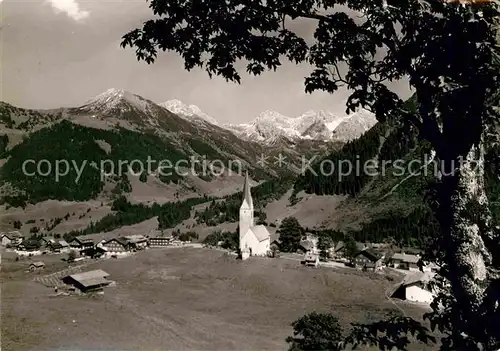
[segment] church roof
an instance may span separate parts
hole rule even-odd
[[[245,177],[245,181],[243,191],[243,200],[242,207],[246,203],[249,208],[253,208],[253,202],[251,194],[249,179],[248,175],[248,171],[247,170]]]
[[[249,228],[249,230],[251,230],[259,241],[260,242],[261,242],[267,239],[270,239],[270,235],[267,229],[264,225],[257,225]]]

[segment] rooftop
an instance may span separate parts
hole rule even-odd
[[[408,254],[402,253],[395,253],[391,258],[391,259],[396,260],[400,260],[404,262],[411,263],[417,263],[420,261],[420,257],[417,255]]]
[[[357,256],[359,255],[363,255],[372,261],[378,261],[383,256],[374,250],[370,248],[366,248],[366,249],[360,251]]]
[[[66,247],[70,245],[64,240],[59,240],[59,242],[58,242],[61,246]]]
[[[73,280],[78,281],[81,283],[84,281],[89,280],[95,279],[108,277],[109,275],[108,273],[102,270],[98,269],[98,270],[89,271],[87,272],[70,275],[70,276]]]
[[[87,288],[89,287],[102,285],[109,284],[112,282],[104,278],[91,278],[93,279],[88,279],[81,281],[79,281],[81,285]]]
[[[147,241],[147,238],[143,235],[128,235],[130,236],[125,236],[125,237],[128,241],[133,242]]]
[[[41,261],[36,261],[38,262],[33,262],[29,265],[31,266],[32,265],[36,267],[41,267],[45,266],[45,263]]]
[[[263,241],[267,239],[270,239],[270,235],[266,227],[267,226],[261,225],[251,226],[250,229],[255,235],[259,241],[259,242]]]
[[[436,273],[432,272],[426,272],[416,271],[406,275],[400,285],[407,286],[420,282],[425,283],[427,283],[432,280]]]

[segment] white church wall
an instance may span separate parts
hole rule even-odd
[[[271,240],[267,239],[266,240],[259,242],[257,248],[258,246],[258,253],[255,255],[266,255],[270,248],[270,241]]]

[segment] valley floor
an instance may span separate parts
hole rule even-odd
[[[295,260],[255,258],[245,261],[239,261],[221,251],[191,248],[166,248],[148,250],[120,259],[111,259],[94,263],[88,269],[102,269],[110,274],[109,279],[116,281],[116,286],[105,288],[104,295],[84,296],[54,296],[53,290],[33,281],[34,275],[51,273],[63,269],[63,263],[57,260],[56,256],[48,257],[44,273],[25,273],[27,262],[2,259],[2,341],[3,351],[48,350],[60,349],[71,350],[111,349],[123,350],[286,350],[285,338],[293,333],[290,323],[310,311],[331,312],[337,316],[345,328],[352,322],[365,322],[376,321],[391,312],[397,312],[397,307],[385,297],[385,290],[394,284],[384,276],[358,272],[347,269],[307,268]],[[410,316],[421,317],[422,309],[406,306],[405,310]],[[418,344],[412,350],[426,350],[425,346]]]

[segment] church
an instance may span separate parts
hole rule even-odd
[[[267,229],[264,225],[255,225],[254,220],[254,209],[249,180],[247,171],[245,178],[245,181],[243,191],[243,200],[239,214],[239,247],[242,255],[242,259],[246,259],[250,256],[266,256],[270,248],[270,235]]]

